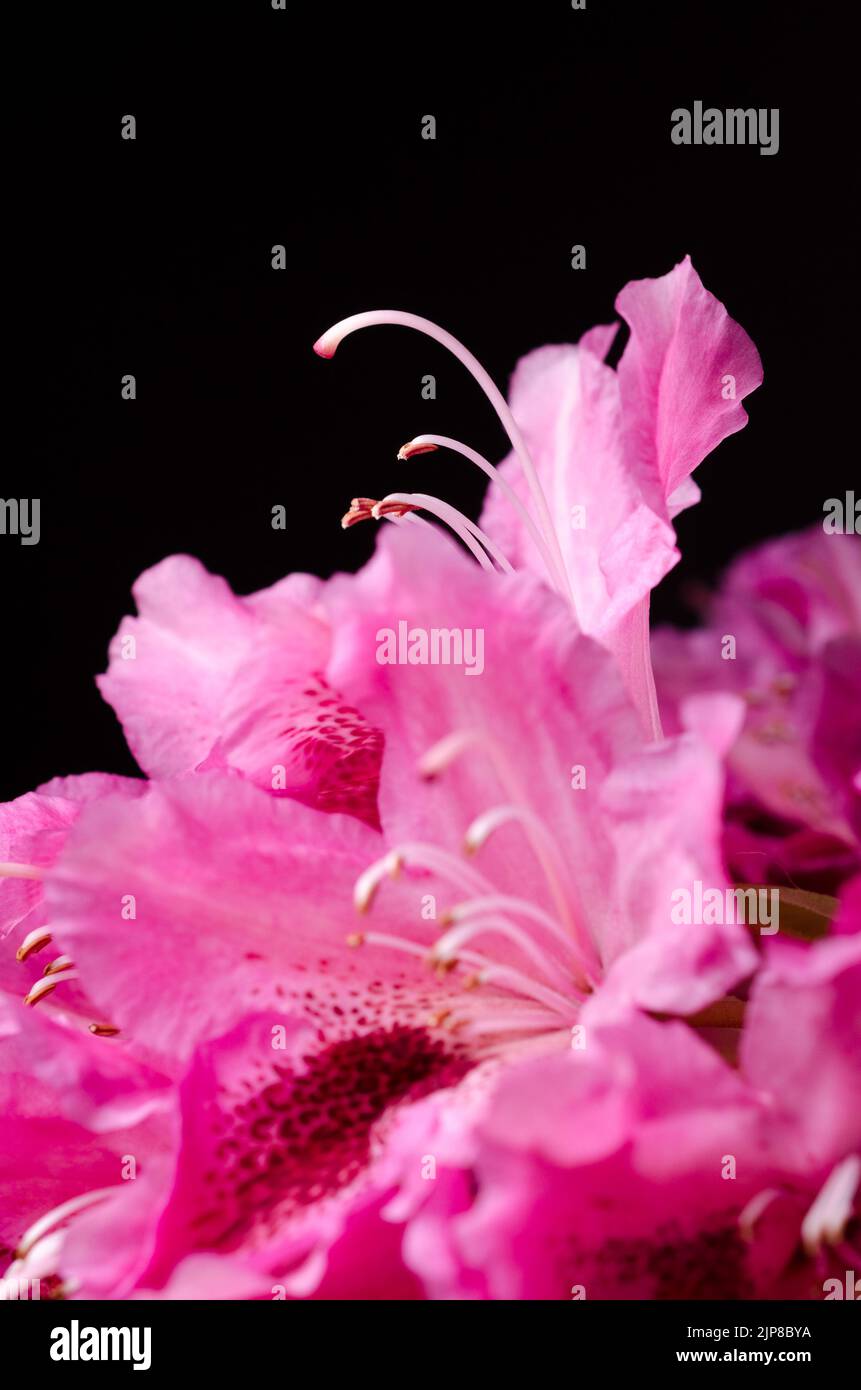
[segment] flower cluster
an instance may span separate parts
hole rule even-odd
[[[861,1269],[861,548],[854,537],[817,532],[777,542],[737,562],[701,629],[656,635],[651,661],[649,593],[679,558],[673,519],[700,498],[693,469],[747,418],[742,402],[763,376],[755,347],[685,260],[665,277],[628,284],[616,303],[631,332],[616,368],[607,364],[617,325],[594,328],[575,345],[542,347],[518,364],[507,403],[477,361],[443,329],[406,313],[361,314],[333,327],[314,347],[327,358],[354,329],[388,322],[430,333],[471,370],[507,430],[513,451],[498,468],[457,439],[421,434],[400,449],[403,460],[452,449],[491,478],[480,524],[427,492],[354,499],[343,524],[384,520],[375,555],[357,575],[293,576],[244,598],[188,556],[169,557],[140,577],[98,686],[117,714],[144,779],[97,774],[59,778],[0,808],[0,1277],[41,1283],[43,1298],[825,1298],[829,1280]],[[698,884],[740,903],[744,884],[776,886],[783,902],[779,933],[762,935],[742,912],[679,922],[673,896]]]

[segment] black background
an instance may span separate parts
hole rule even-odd
[[[754,338],[763,358],[766,384],[747,401],[751,422],[697,472],[705,500],[677,523],[684,559],[653,599],[656,618],[684,621],[691,592],[749,543],[821,519],[824,498],[842,495],[857,478],[856,240],[851,215],[857,156],[855,89],[840,61],[852,52],[848,6],[730,3],[686,6],[589,0],[583,12],[563,0],[528,5],[342,4],[251,1],[176,13],[140,3],[115,6],[105,18],[35,11],[36,31],[9,60],[21,81],[7,169],[18,236],[8,266],[10,287],[23,291],[25,314],[10,338],[25,444],[6,452],[1,495],[41,497],[41,543],[30,548],[0,536],[6,712],[0,795],[13,797],[52,775],[89,770],[135,771],[118,725],[93,685],[139,572],[173,551],[191,552],[245,593],[292,570],[355,569],[371,552],[373,525],[342,533],[338,521],[351,496],[410,486],[436,492],[476,515],[483,487],[464,462],[439,456],[399,466],[394,452],[411,435],[429,430],[458,436],[496,460],[506,446],[492,411],[461,367],[434,344],[401,330],[379,329],[349,340],[332,363],[318,360],[310,346],[327,325],[357,310],[386,306],[424,314],[462,338],[503,386],[519,355],[544,342],[575,340],[591,324],[612,320],[614,296],[627,280],[665,273],[688,251],[704,281]],[[711,106],[780,107],[780,149],[672,146],[669,113],[698,99]],[[137,376],[137,400],[120,400],[122,374]],[[271,507],[288,506],[287,532],[271,529]],[[570,247],[585,244],[587,270],[570,269]],[[137,141],[119,138],[124,114],[137,117]],[[437,401],[420,398],[423,374],[436,375]],[[288,269],[271,269],[271,247],[286,245]],[[437,117],[437,140],[420,138],[424,114]]]

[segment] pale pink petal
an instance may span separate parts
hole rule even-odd
[[[656,737],[660,731],[648,650],[649,593],[679,559],[672,519],[700,498],[690,473],[723,438],[742,427],[748,418],[740,402],[763,378],[759,358],[749,338],[702,285],[688,258],[665,277],[630,283],[618,296],[617,307],[630,324],[631,335],[616,372],[603,363],[613,330],[599,328],[584,336],[579,345],[544,346],[520,361],[513,377],[510,395],[512,411],[523,433],[549,506],[578,623],[613,651],[645,726]],[[544,562],[523,521],[498,486],[491,484],[482,517],[482,526],[499,542],[515,567],[527,567],[546,576]],[[503,475],[525,504],[529,494],[517,459],[513,454],[501,466]]]
[[[386,745],[380,792],[381,817],[389,845],[418,838],[462,857],[464,833],[475,818],[499,805],[517,803],[539,818],[557,846],[568,897],[582,915],[601,889],[605,851],[595,809],[600,787],[613,762],[640,746],[638,721],[610,660],[599,646],[573,630],[566,604],[529,576],[487,576],[442,537],[417,528],[392,528],[381,538],[374,558],[357,577],[338,577],[330,583],[327,602],[333,614],[333,652],[328,675],[385,735]],[[521,825],[510,823],[491,836],[475,863],[499,888],[553,908],[543,874]],[[482,666],[471,675],[463,664],[385,664],[376,658],[384,631],[398,632],[400,622],[410,629],[482,635]],[[441,740],[461,733],[469,739],[461,755],[429,784],[419,776],[419,761]],[[586,788],[573,789],[574,767],[585,768]]]
[[[75,777],[57,778],[32,792],[0,805],[0,862],[45,867],[54,862],[83,806],[105,795],[116,794],[132,797],[142,794],[146,785],[143,781],[104,774],[93,773]],[[44,923],[41,880],[34,878],[0,877],[0,941],[15,931],[15,944],[29,931]]]
[[[0,995],[0,1087],[3,1108],[31,1114],[56,1113],[99,1132],[131,1127],[149,1115],[164,1110],[168,1102],[168,1078],[148,1064],[147,1060],[122,1038],[97,1037],[45,1005],[34,1011]]]
[[[676,560],[675,537],[667,518],[645,506],[643,491],[623,458],[619,386],[616,374],[583,344],[540,348],[519,362],[510,387],[511,408],[524,434],[548,500],[572,591],[576,618],[583,631],[600,636],[611,633],[628,611],[654,587]],[[481,522],[515,566],[543,573],[542,562],[528,531],[502,491],[491,483]],[[525,503],[529,496],[518,460],[512,455],[500,468],[503,475]]]
[[[325,815],[288,800],[272,798],[240,778],[210,773],[172,783],[151,784],[147,796],[133,803],[105,800],[87,809],[45,886],[58,941],[75,959],[84,982],[115,1023],[174,1067],[191,1053],[197,1041],[256,1007],[297,1010],[312,1020],[328,1041],[389,1026],[396,1021],[422,1022],[446,1000],[449,992],[419,958],[369,944],[354,950],[346,940],[363,925],[353,910],[354,881],[380,853],[380,837],[350,817]],[[434,927],[421,918],[420,892],[393,887],[375,910],[375,927],[429,945]]]
[[[717,890],[725,904],[728,882],[720,853],[720,828],[725,774],[719,752],[701,737],[691,733],[652,748],[617,770],[607,781],[601,803],[611,822],[616,865],[608,880],[607,897],[615,911],[608,911],[603,937],[603,958],[610,975],[596,1005],[615,1008],[621,999],[655,1010],[691,1015],[728,991],[756,968],[756,954],[744,924],[729,920],[725,910],[713,921],[684,920],[681,893],[690,895],[692,920],[697,882],[704,891]],[[716,697],[714,724],[725,721],[718,738],[724,741],[734,726],[735,708],[729,697]],[[695,710],[700,719],[707,705]]]
[[[329,632],[319,606],[322,582],[301,574],[290,576],[268,590],[243,598],[234,595],[224,579],[211,575],[190,556],[173,556],[143,574],[133,589],[140,617],[125,619],[112,643],[109,671],[98,680],[103,695],[116,710],[133,753],[148,775],[161,778],[209,768],[235,769],[275,795],[290,796],[322,809],[348,812],[376,827],[376,788],[381,752],[380,736],[319,677],[329,651]]]
[[[704,288],[688,256],[666,276],[629,283],[618,296],[615,307],[630,326],[631,336],[618,366],[626,461],[636,476],[642,480],[649,500],[658,498],[665,504],[703,459],[726,437],[744,427],[748,417],[740,402],[762,382],[762,367],[756,348],[742,328],[730,318],[724,306]]]

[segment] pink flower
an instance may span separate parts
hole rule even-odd
[[[747,1010],[738,1075],[687,1027],[634,1015],[588,1027],[582,1050],[527,1061],[508,1069],[475,1122],[452,1131],[429,1112],[426,1150],[436,1156],[436,1181],[423,1183],[408,1150],[404,1152],[404,1187],[389,1216],[408,1221],[404,1255],[434,1297],[525,1299],[610,1298],[822,1298],[848,1267],[857,1270],[861,1224],[861,1060],[857,1045],[861,1020],[861,936],[807,948],[772,946]]]
[[[325,1268],[325,1255],[356,1206],[360,1213],[377,1198],[377,1155],[388,1113],[432,1087],[450,1086],[473,1064],[461,1043],[443,1032],[435,1018],[453,991],[420,963],[388,950],[353,951],[347,943],[352,884],[379,844],[377,835],[348,816],[328,815],[266,794],[239,778],[214,773],[151,786],[143,799],[95,802],[76,828],[47,882],[50,917],[96,999],[108,1001],[121,1038],[128,1038],[176,1083],[177,1135],[171,1152],[143,1178],[99,1204],[68,1226],[60,1260],[62,1278],[92,1297],[161,1287],[184,1258],[208,1251],[228,1260],[228,1269],[209,1267],[217,1289],[235,1272],[234,1290],[246,1290],[251,1276],[267,1295],[277,1274],[294,1290],[315,1286]],[[136,1233],[134,1258],[122,1263],[120,1283],[107,1287],[102,1255],[128,1221]],[[131,896],[136,918],[122,922],[117,905]],[[392,929],[404,929],[393,907]]]
[[[730,777],[727,810],[727,852],[731,868],[740,878],[757,881],[798,881],[831,889],[860,866],[861,797],[854,780],[861,765],[861,726],[857,714],[861,692],[861,545],[853,535],[828,534],[820,527],[770,543],[735,561],[712,604],[706,627],[683,633],[664,629],[654,635],[652,645],[663,717],[670,733],[679,726],[679,706],[692,692],[731,691],[746,699],[747,718],[729,757]]]
[[[755,958],[744,930],[674,927],[667,912],[673,888],[699,879],[723,887],[725,880],[717,848],[722,740],[735,733],[733,702],[721,707],[730,734],[720,734],[717,704],[711,712],[713,747],[700,731],[644,749],[638,721],[611,657],[596,643],[573,630],[566,603],[526,576],[489,578],[431,535],[406,527],[386,539],[360,575],[332,580],[326,599],[334,620],[329,678],[385,733],[386,749],[380,784],[380,810],[387,850],[360,885],[360,901],[369,906],[381,881],[402,867],[433,876],[434,913],[450,929],[434,948],[437,958],[471,959],[480,972],[501,967],[527,973],[536,1002],[552,1000],[558,1028],[575,1022],[581,1002],[609,971],[609,984],[651,1008],[696,1011],[752,970]],[[484,628],[484,674],[472,681],[455,665],[388,664],[367,660],[380,636],[402,618],[417,630]],[[476,870],[463,866],[462,847],[479,856]]]
[[[45,943],[63,953],[40,1017],[11,1005],[7,1059],[12,1109],[33,1075],[50,1126],[75,1125],[79,1181],[52,1193],[30,1238],[20,1235],[40,1197],[22,1204],[15,1178],[37,1131],[21,1132],[7,1220],[16,1271],[48,1271],[79,1297],[400,1297],[561,1297],[573,1282],[667,1296],[716,1288],[703,1256],[717,1252],[727,1289],[756,1293],[779,1286],[784,1249],[823,1192],[801,1242],[821,1248],[851,1227],[856,1075],[850,1039],[857,994],[855,899],[847,894],[839,938],[802,957],[768,950],[747,1010],[739,1075],[721,1058],[738,1040],[721,1012],[736,1013],[762,959],[742,923],[681,924],[670,912],[678,888],[729,886],[721,856],[725,754],[737,743],[745,708],[733,690],[687,691],[670,738],[660,738],[648,646],[648,593],[677,558],[672,518],[699,496],[690,472],[746,416],[740,402],[761,380],[756,349],[684,262],[664,278],[628,286],[618,302],[633,331],[617,372],[603,364],[613,330],[596,328],[575,347],[541,349],[519,366],[511,396],[520,424],[477,362],[445,332],[409,315],[362,314],[331,329],[316,346],[328,356],[352,328],[383,321],[423,328],[455,351],[483,386],[509,433],[515,455],[498,471],[460,442],[422,435],[401,450],[405,458],[448,444],[492,476],[484,530],[429,493],[355,499],[344,524],[377,515],[391,522],[365,570],[324,583],[301,575],[244,599],[181,555],[148,570],[136,588],[139,617],[122,622],[102,685],[150,782],[45,788],[7,808],[5,918],[24,963],[3,962],[1,985]],[[779,1033],[779,1057],[767,1035],[781,1007],[821,1026],[821,1047]],[[768,1271],[738,1247],[768,1206],[778,1234],[760,1243]],[[836,662],[830,707],[839,723],[849,709],[844,666]],[[745,1160],[737,1186],[714,1169],[720,1148]],[[447,523],[479,564],[426,525],[421,510]],[[112,1165],[119,1151],[142,1162],[135,1182],[118,1181]],[[821,776],[845,782],[833,748],[819,740]],[[817,1073],[828,1078],[809,1121],[803,1099]],[[425,1156],[439,1169],[430,1187],[419,1167]],[[678,1020],[695,1016],[712,1045]]]
[[[605,1009],[638,1004],[673,1012],[693,1012],[749,974],[757,961],[742,927],[673,928],[667,911],[673,886],[689,877],[724,882],[716,846],[722,790],[719,754],[696,732],[642,752],[638,723],[607,652],[572,630],[564,603],[531,578],[486,576],[440,536],[390,532],[361,576],[333,581],[326,595],[333,645],[326,673],[387,737],[379,799],[385,839],[356,820],[269,796],[244,779],[215,771],[150,785],[144,797],[96,800],[78,821],[45,883],[52,928],[98,1006],[178,1087],[178,1148],[146,1181],[73,1222],[63,1248],[62,1275],[83,1290],[105,1289],[98,1253],[131,1202],[142,1229],[135,1261],[122,1264],[122,1291],[182,1289],[186,1262],[208,1253],[213,1290],[310,1293],[346,1261],[355,1224],[378,1231],[381,1252],[394,1245],[386,1224],[372,1217],[393,1194],[385,1136],[410,1132],[410,1113],[433,1091],[458,1113],[502,1065],[534,1050],[567,1049],[584,1002],[601,982]],[[420,626],[479,624],[486,632],[484,671],[473,681],[455,666],[383,665],[376,660],[378,630],[403,614]],[[409,1285],[410,1277],[391,1247],[383,1264],[394,1287]],[[368,932],[356,933],[350,917],[352,897],[371,909]],[[571,759],[588,768],[587,787],[571,790]],[[481,857],[474,868],[460,851],[463,834]],[[422,758],[438,774],[428,783],[417,774]],[[118,904],[133,901],[134,919],[121,921]],[[401,879],[378,891],[395,867]]]
[[[359,314],[332,327],[315,345],[320,355],[331,357],[345,336],[366,324],[391,323],[417,328],[449,347],[479,381],[509,434],[514,453],[497,470],[468,446],[447,437],[420,435],[399,452],[404,459],[444,446],[458,451],[492,477],[480,529],[438,499],[423,493],[389,494],[372,514],[389,515],[397,508],[419,506],[446,521],[472,549],[483,544],[501,567],[527,568],[548,579],[568,601],[579,629],[597,638],[613,652],[646,729],[657,737],[660,728],[649,654],[649,592],[679,559],[671,519],[700,498],[690,475],[707,454],[748,420],[740,401],[762,382],[761,363],[752,341],[703,286],[688,257],[662,278],[629,283],[615,303],[632,333],[616,372],[603,364],[617,327],[601,326],[584,335],[579,344],[543,347],[522,360],[513,374],[510,408],[474,357],[447,332],[417,316],[395,313]],[[344,524],[370,516],[373,503],[357,498]]]

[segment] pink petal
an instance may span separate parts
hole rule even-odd
[[[616,302],[632,331],[617,373],[603,363],[613,329],[598,328],[585,335],[579,344],[540,348],[519,362],[511,383],[511,405],[531,453],[551,511],[579,626],[612,649],[647,730],[660,733],[648,649],[648,602],[650,592],[679,558],[671,519],[700,498],[690,473],[723,438],[742,427],[747,418],[741,401],[763,378],[758,356],[749,338],[705,289],[687,258],[665,277],[629,283]],[[483,527],[499,542],[513,564],[546,574],[529,532],[500,489],[491,484],[482,517]],[[524,503],[528,493],[516,459],[511,456],[501,465],[504,476]]]
[[[329,648],[328,628],[317,607],[322,583],[302,574],[291,576],[270,589],[243,599],[234,595],[222,578],[211,575],[191,557],[173,556],[142,575],[134,589],[140,617],[125,619],[111,646],[110,670],[99,679],[100,690],[119,715],[132,751],[150,776],[165,777],[209,767],[236,769],[267,790],[325,809],[345,811],[376,827],[376,788],[381,752],[380,736],[319,679]]]
[[[512,410],[524,434],[550,505],[573,595],[577,621],[584,632],[600,636],[612,632],[629,611],[655,586],[676,560],[675,536],[666,518],[648,507],[636,476],[630,470],[623,454],[621,408],[617,375],[587,348],[585,340],[580,346],[551,346],[538,349],[520,361],[512,379],[510,394]],[[481,524],[499,543],[513,565],[544,574],[544,569],[530,535],[502,491],[491,484]],[[501,467],[502,474],[525,503],[529,495],[516,459],[512,455]],[[585,511],[574,517],[577,506]]]
[[[742,1043],[741,1066],[752,1083],[772,1098],[774,1141],[787,1164],[808,1171],[822,1165],[825,1174],[834,1162],[861,1146],[861,934],[854,933],[808,946],[778,941],[769,943],[766,961],[753,987]]]
[[[557,841],[566,864],[570,902],[585,905],[601,894],[604,847],[594,813],[600,786],[613,762],[640,745],[638,722],[610,660],[598,645],[575,633],[565,603],[527,575],[495,577],[484,574],[445,539],[427,530],[391,527],[380,540],[375,556],[358,576],[333,579],[326,599],[333,613],[333,652],[328,675],[386,736],[380,794],[381,816],[389,845],[418,838],[462,857],[463,836],[474,817],[513,800],[531,809]],[[483,632],[483,672],[472,677],[456,665],[381,664],[375,657],[383,629],[395,631],[402,620],[411,628]],[[521,827],[509,824],[490,839],[476,863],[498,888],[553,908],[541,871]],[[428,784],[419,777],[418,763],[439,740],[465,731],[476,739],[440,776]],[[571,789],[573,765],[586,767],[586,789]]]
[[[349,817],[323,815],[291,801],[271,798],[242,779],[211,773],[173,783],[152,784],[146,796],[133,803],[106,800],[87,809],[45,886],[58,941],[74,957],[86,985],[120,1027],[174,1068],[190,1055],[197,1041],[254,1008],[299,1009],[328,1041],[400,1022],[425,1020],[449,994],[417,958],[371,945],[351,949],[346,938],[362,925],[351,903],[355,879],[380,853],[379,836]],[[428,925],[419,917],[417,895],[401,896],[395,884],[374,909],[375,928],[428,943]],[[123,900],[132,897],[135,918],[121,917]]]
[[[707,628],[684,633],[665,631],[654,634],[652,648],[665,730],[678,729],[680,704],[693,692],[733,691],[744,698],[748,707],[746,722],[729,756],[728,849],[734,870],[744,879],[799,882],[828,889],[858,868],[859,803],[852,781],[861,752],[857,739],[857,645],[861,628],[861,548],[854,537],[826,534],[818,527],[765,544],[735,561],[710,609]],[[736,644],[726,660],[728,637]]]
[[[755,968],[756,955],[744,924],[673,921],[674,895],[681,889],[694,896],[696,883],[724,894],[729,886],[720,857],[720,826],[724,779],[720,756],[701,738],[692,733],[654,747],[622,767],[608,779],[601,800],[611,822],[616,861],[609,881],[611,906],[604,932],[604,962],[613,968],[597,1005],[615,1008],[621,998],[647,1009],[690,1015],[722,996]],[[732,726],[734,706],[721,716],[728,719],[722,737]]]
[[[379,1240],[381,1252],[392,1244],[391,1233],[373,1212],[383,1194],[375,1188],[376,1148],[394,1111],[428,1091],[458,1080],[464,1065],[447,1056],[443,1045],[416,1030],[397,1029],[319,1048],[313,1024],[280,1013],[247,1016],[232,1031],[197,1048],[181,1086],[181,1140],[172,1181],[162,1192],[157,1233],[148,1267],[139,1274],[139,1287],[161,1289],[177,1265],[198,1251],[242,1259],[247,1267],[269,1272],[269,1286],[281,1274],[290,1293],[303,1266],[313,1264],[317,1280],[326,1268],[328,1247],[338,1246],[330,1278],[332,1284],[347,1277],[350,1244],[357,1236],[344,1237],[350,1221],[358,1221],[368,1240]],[[391,1248],[385,1256],[397,1273],[398,1263]],[[314,1282],[305,1276],[303,1292],[310,1292]],[[410,1283],[402,1267],[398,1283]],[[366,1243],[365,1263],[374,1258]]]
[[[54,862],[83,806],[105,795],[116,794],[134,797],[143,793],[146,784],[142,781],[103,774],[92,773],[76,777],[58,778],[10,802],[0,804],[0,862],[49,866]],[[16,930],[16,944],[27,932],[45,922],[42,904],[43,891],[40,879],[0,878],[0,941]]]
[[[438,1178],[409,1222],[404,1246],[410,1261],[436,1298],[570,1299],[580,1287],[588,1298],[686,1298],[752,1296],[753,1280],[737,1222],[742,1206],[773,1171],[755,1161],[760,1120],[755,1102],[732,1072],[686,1028],[630,1017],[615,1027],[593,1030],[585,1051],[529,1062],[508,1070],[475,1125],[469,1149],[458,1134],[452,1149],[440,1138]],[[739,1156],[738,1180],[725,1182],[721,1168],[728,1151]]]
[[[756,349],[745,331],[730,318],[722,304],[704,288],[688,256],[666,276],[629,283],[619,294],[615,306],[631,327],[631,336],[617,368],[623,415],[626,460],[636,476],[642,480],[648,497],[666,503],[703,459],[726,437],[744,427],[748,418],[740,402],[762,382],[762,366]],[[734,398],[725,398],[724,380],[734,377]]]

